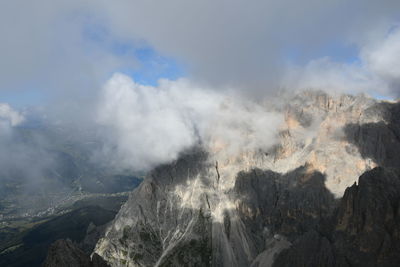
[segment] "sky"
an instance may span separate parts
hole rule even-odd
[[[384,42],[388,35],[397,33],[399,2],[391,0],[377,1],[360,1],[329,0],[324,2],[313,0],[295,1],[291,0],[275,1],[250,0],[186,1],[181,0],[159,1],[121,0],[117,1],[93,0],[52,1],[48,0],[31,1],[2,1],[0,12],[0,35],[2,41],[0,45],[0,96],[15,105],[36,104],[56,97],[96,92],[116,72],[126,73],[140,83],[154,85],[159,78],[176,79],[180,77],[187,77],[199,83],[216,88],[235,88],[245,92],[266,94],[286,85],[287,70],[295,68],[308,71],[319,60],[329,58],[329,63],[351,65],[358,62],[363,65],[370,64],[371,59],[363,55],[379,42]],[[396,95],[395,89],[381,89],[380,95]],[[373,68],[371,69],[388,79],[387,75]]]
[[[254,138],[259,132],[274,139],[281,117],[263,109],[258,100],[270,98],[282,89],[293,93],[303,89],[320,89],[332,94],[347,93],[355,94],[363,93],[383,99],[394,99],[400,96],[400,0],[356,0],[352,1],[336,0],[205,0],[199,1],[177,0],[160,1],[154,0],[74,0],[64,1],[42,0],[32,1],[14,0],[0,2],[0,103],[11,106],[0,117],[10,128],[11,113],[19,112],[22,116],[29,117],[27,107],[39,107],[51,120],[74,122],[80,128],[101,128],[107,143],[103,150],[96,152],[96,157],[117,153],[121,167],[148,168],[177,157],[179,152],[199,142],[216,138],[224,133],[225,142],[239,144],[243,147],[253,147],[254,140],[247,138],[249,132]],[[211,138],[209,131],[213,127],[222,133]],[[272,125],[267,131],[260,125]],[[230,111],[238,121],[228,115]],[[249,131],[243,135],[243,128]],[[256,137],[257,143],[264,143]]]

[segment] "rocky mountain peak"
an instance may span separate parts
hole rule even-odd
[[[393,149],[400,145],[399,132],[393,125],[396,109],[386,103],[381,103],[364,96],[343,96],[333,97],[321,92],[305,92],[290,99],[282,112],[284,118],[277,139],[277,144],[268,149],[250,146],[235,153],[226,153],[228,143],[214,143],[215,146],[200,146],[184,152],[178,160],[156,168],[130,196],[101,240],[97,244],[95,251],[113,266],[251,266],[270,266],[280,251],[312,239],[318,244],[323,243],[334,257],[329,239],[333,235],[331,222],[332,218],[345,221],[339,214],[347,209],[343,206],[353,185],[361,174],[379,165],[388,167],[399,163],[399,157],[394,158]],[[336,204],[346,190],[346,194],[341,205]],[[342,261],[328,261],[334,264]],[[320,238],[321,232],[327,235]],[[386,159],[380,162],[377,158]]]

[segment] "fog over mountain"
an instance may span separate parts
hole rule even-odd
[[[54,243],[46,260],[47,267],[63,260],[63,249],[70,261],[80,260],[88,266],[107,264],[121,266],[291,266],[285,255],[309,266],[360,266],[364,264],[394,266],[398,263],[398,178],[400,163],[396,154],[399,147],[400,48],[399,1],[290,0],[152,1],[128,0],[108,1],[104,0],[32,1],[15,0],[0,3],[0,265],[20,266],[41,264],[51,243],[58,239],[73,239]],[[80,219],[75,223],[86,229],[65,228],[60,235],[54,234],[72,215]],[[362,201],[382,205],[379,212],[363,205]],[[386,216],[384,221],[375,221],[375,216]],[[313,258],[309,253],[319,247]],[[371,232],[375,239],[364,237]],[[86,254],[96,252],[91,259]]]
[[[222,93],[206,88],[199,87],[187,80],[181,79],[176,81],[160,80],[158,87],[144,86],[136,83],[130,78],[121,74],[116,74],[107,82],[99,107],[99,114],[98,121],[108,129],[111,136],[110,141],[115,149],[114,154],[121,156],[115,158],[116,164],[148,169],[162,163],[177,159],[179,153],[196,145],[202,144],[209,147],[217,145],[225,148],[227,154],[233,155],[249,149],[268,149],[277,139],[278,127],[283,121],[283,115],[258,103],[253,102],[241,98],[234,93]]]
[[[72,1],[56,3],[42,0],[34,3],[25,3],[18,1],[3,3],[1,10],[1,31],[3,41],[0,48],[2,77],[0,88],[6,95],[17,90],[24,94],[30,91],[43,102],[47,113],[77,123],[82,127],[97,127],[91,123],[97,119],[98,106],[105,103],[102,89],[115,72],[128,69],[139,70],[146,64],[135,50],[150,47],[162,56],[172,58],[185,67],[186,92],[201,91],[205,98],[234,98],[239,96],[263,98],[270,97],[283,88],[289,91],[311,88],[325,90],[331,93],[367,93],[376,96],[397,97],[399,73],[396,72],[399,52],[398,31],[395,9],[399,8],[397,1],[386,1],[382,4],[371,1],[354,1],[350,4],[343,1],[329,1],[322,3],[314,1],[252,1],[246,4],[240,1],[188,3],[184,1],[170,1],[166,3],[131,1],[120,1],[113,3],[106,1]],[[154,56],[150,71],[157,72],[167,63]],[[180,140],[188,145],[193,137],[183,136]],[[173,95],[168,106],[181,102]],[[155,92],[163,90],[161,84],[155,86]],[[177,111],[171,117],[182,111],[180,107],[172,107]],[[156,125],[158,121],[148,121],[147,125]],[[147,119],[158,119],[156,115]],[[171,158],[177,157],[174,151]],[[175,121],[181,118],[170,118]]]
[[[387,1],[383,4],[370,1],[356,1],[349,4],[344,1],[331,1],[320,3],[313,1],[253,1],[245,4],[240,1],[188,3],[184,1],[170,1],[166,3],[144,3],[140,1],[120,1],[113,3],[106,1],[73,1],[56,3],[42,0],[34,3],[10,2],[2,4],[1,13],[3,41],[0,48],[2,77],[0,88],[7,96],[11,92],[25,94],[30,91],[38,98],[46,113],[55,119],[74,123],[80,127],[95,128],[97,123],[104,119],[99,105],[106,105],[105,94],[114,105],[118,105],[110,92],[105,93],[103,88],[115,80],[114,72],[130,69],[139,71],[146,64],[136,50],[151,48],[162,56],[172,58],[185,67],[185,85],[180,81],[170,81],[168,87],[186,87],[184,91],[170,96],[162,103],[158,103],[157,97],[147,96],[155,103],[148,105],[170,106],[159,108],[169,110],[168,118],[160,122],[157,113],[150,115],[144,120],[131,119],[130,126],[113,126],[119,129],[115,134],[121,136],[123,131],[130,132],[145,125],[156,125],[164,129],[154,132],[173,137],[178,133],[179,144],[170,144],[166,151],[151,159],[144,153],[136,154],[136,161],[160,163],[175,158],[178,152],[192,144],[199,135],[205,138],[204,134],[196,132],[203,127],[205,114],[179,114],[193,108],[194,113],[205,113],[196,110],[199,105],[209,113],[223,97],[238,102],[246,102],[246,98],[270,98],[282,89],[291,92],[307,88],[323,90],[333,93],[366,93],[374,96],[397,97],[399,91],[397,67],[399,54],[398,29],[395,10],[399,7],[397,1]],[[115,150],[123,156],[136,153],[134,146],[111,144],[103,150]],[[156,57],[147,60],[154,61],[147,72],[161,71],[168,63]],[[166,80],[148,91],[158,95],[171,93],[158,93],[165,91]],[[213,108],[205,108],[204,103],[184,103],[189,98],[200,98]],[[121,112],[136,112],[132,106],[129,110],[116,109],[108,111],[121,118]],[[163,145],[159,141],[154,150],[164,151]],[[176,131],[169,122],[178,122]],[[201,96],[191,97],[192,92],[198,92]],[[163,140],[156,136],[148,140]],[[139,141],[142,148],[147,142]],[[192,128],[181,131],[179,127]],[[107,136],[107,140],[119,138]],[[138,150],[150,151],[147,147]]]

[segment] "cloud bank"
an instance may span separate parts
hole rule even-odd
[[[279,116],[270,112],[263,105],[246,100],[242,95],[267,97],[282,87],[292,90],[313,87],[331,92],[365,92],[376,95],[399,96],[399,31],[397,27],[400,2],[396,0],[372,1],[316,0],[291,0],[273,1],[255,0],[187,1],[183,0],[155,1],[124,0],[114,1],[75,0],[65,1],[38,0],[34,2],[16,1],[2,1],[0,5],[0,91],[36,90],[49,97],[45,111],[52,117],[77,124],[77,129],[102,127],[107,144],[104,148],[103,154],[116,155],[112,162],[144,168],[176,158],[180,151],[200,142],[219,144],[226,149],[251,148],[256,144],[263,148],[271,145],[280,120]],[[117,74],[107,81],[114,72],[139,69],[142,62],[135,51],[142,47],[154,50],[156,54],[172,58],[184,67],[188,77],[175,81],[161,80],[158,86],[145,86],[134,82],[129,77]]]
[[[166,1],[147,1],[133,0],[105,1],[83,0],[59,1],[41,0],[33,2],[17,0],[1,2],[0,7],[0,58],[0,90],[23,88],[48,89],[46,94],[56,92],[64,97],[68,94],[86,96],[85,101],[90,101],[90,97],[109,77],[114,70],[140,67],[140,60],[129,51],[116,51],[116,47],[129,45],[135,48],[146,46],[154,48],[159,54],[174,58],[187,69],[187,76],[198,83],[203,83],[213,87],[235,87],[245,91],[268,93],[275,91],[285,73],[288,64],[304,66],[310,61],[326,56],[343,58],[346,53],[355,56],[353,51],[365,51],[364,47],[378,40],[383,40],[389,29],[398,22],[399,1],[394,0],[372,1],[357,0],[349,2],[342,0],[329,0],[325,1],[305,0],[300,1],[288,0],[275,1],[253,0],[248,1],[230,0],[215,1],[211,0],[195,1],[174,0]],[[369,60],[380,60],[376,66],[389,63],[379,56],[371,54]],[[386,45],[381,48],[386,51],[398,42],[395,38]],[[385,78],[394,73],[381,73]]]
[[[6,103],[0,103],[0,124],[2,128],[5,127],[13,127],[18,125],[24,121],[25,119],[23,115],[19,112],[15,110],[9,105]]]
[[[252,149],[268,149],[276,140],[278,126],[283,122],[283,116],[270,111],[262,105],[247,101],[234,94],[224,94],[205,88],[200,87],[185,79],[175,81],[161,80],[158,87],[144,86],[136,83],[128,76],[121,74],[115,74],[105,85],[99,109],[97,122],[104,127],[108,142],[103,151],[104,155],[113,155],[113,164],[124,168],[147,169],[161,163],[165,163],[177,158],[180,152],[200,143],[212,149],[224,150],[228,154],[233,154]]]
[[[287,88],[300,90],[306,88],[321,89],[329,92],[340,93],[367,93],[374,96],[385,96],[400,97],[400,29],[397,27],[391,30],[383,39],[376,40],[367,44],[362,48],[356,61],[348,63],[343,63],[335,61],[328,57],[313,60],[304,66],[293,66],[288,70],[286,78],[282,84]]]
[[[275,90],[274,86],[278,83],[287,63],[293,60],[303,62],[324,56],[333,56],[342,50],[354,48],[358,50],[373,39],[381,38],[397,18],[400,2],[388,0],[378,2],[357,0],[351,2],[340,0],[317,1],[313,0],[296,1],[292,0],[275,1],[253,0],[249,1],[231,0],[214,1],[208,0],[194,2],[181,0],[163,1],[141,1],[124,0],[114,3],[103,1],[110,27],[122,36],[132,36],[143,39],[159,51],[173,56],[183,61],[189,67],[192,78],[210,83],[215,86],[224,85],[245,88],[245,90],[264,90],[264,93]],[[297,54],[297,59],[293,59],[293,54]]]

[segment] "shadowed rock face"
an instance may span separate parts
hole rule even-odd
[[[305,166],[284,175],[270,171],[254,170],[239,173],[233,188],[225,201],[236,201],[232,208],[223,209],[221,216],[216,216],[219,203],[213,203],[217,198],[211,195],[216,193],[212,180],[216,180],[218,176],[212,171],[213,177],[208,170],[214,170],[214,166],[207,163],[207,154],[201,151],[196,151],[171,165],[157,168],[130,197],[107,232],[105,236],[97,245],[96,251],[113,266],[177,266],[250,266],[257,258],[257,264],[263,267],[262,257],[256,258],[265,251],[274,250],[276,254],[291,243],[287,240],[294,240],[309,229],[318,229],[322,220],[331,214],[335,197],[324,187],[324,176],[320,173],[311,171]],[[203,181],[209,189],[201,192],[200,199],[194,192],[189,199],[182,199],[173,193],[177,185],[194,182],[192,177]],[[194,201],[196,208],[188,203]]]
[[[333,234],[334,245],[337,249],[339,253],[345,255],[351,265],[358,266],[397,266],[400,262],[400,212],[399,208],[400,200],[400,178],[398,170],[389,170],[381,168],[377,168],[362,175],[359,180],[359,185],[354,185],[346,190],[345,194],[338,209],[335,226]]]
[[[91,258],[75,245],[72,241],[68,240],[59,240],[52,244],[50,248],[46,259],[42,266],[45,267],[70,267],[74,266],[79,267],[107,267],[109,266],[102,258],[95,254]]]
[[[381,114],[383,120],[375,123],[355,124],[349,124],[345,126],[344,131],[348,140],[356,145],[361,155],[365,158],[372,158],[378,165],[383,166],[364,173],[359,179],[358,183],[346,189],[344,195],[330,220],[322,227],[325,231],[308,233],[295,241],[292,247],[281,253],[275,262],[274,266],[291,266],[295,263],[299,266],[399,266],[400,262],[400,209],[400,178],[399,174],[400,164],[400,107],[399,103],[380,103],[370,107],[365,113]],[[320,249],[315,249],[314,244],[319,244]]]
[[[197,148],[185,153],[176,162],[156,168],[130,196],[129,200],[122,208],[102,239],[98,242],[95,251],[112,266],[338,266],[400,266],[399,233],[399,199],[400,195],[399,176],[400,158],[394,151],[400,151],[398,104],[377,103],[364,97],[342,97],[338,101],[323,94],[312,95],[305,101],[307,94],[290,103],[287,119],[287,129],[282,132],[283,142],[266,153],[258,152],[252,155],[217,164],[215,155]],[[358,184],[352,185],[363,171]],[[316,118],[320,121],[313,131]],[[229,167],[232,162],[236,164],[233,169]],[[308,141],[301,139],[306,134]],[[373,169],[375,165],[384,166]]]
[[[344,258],[339,256],[335,254],[335,251],[329,240],[325,237],[320,235],[317,231],[311,230],[299,238],[293,243],[292,247],[280,253],[277,258],[274,262],[273,266],[282,266],[288,267],[297,266],[301,267],[338,266],[346,267],[349,266]]]
[[[400,148],[400,103],[380,103],[370,108],[370,112],[373,112],[377,110],[384,110],[383,120],[375,123],[355,124],[347,124],[344,129],[347,139],[358,147],[360,154],[365,158],[371,158],[380,166],[396,168],[400,168],[400,158],[399,154]]]
[[[285,236],[291,240],[310,229],[318,229],[322,220],[330,215],[335,201],[333,195],[325,188],[324,183],[325,179],[324,175],[318,172],[311,171],[306,167],[301,167],[284,175],[269,171],[254,170],[250,172],[243,172],[239,173],[236,181],[235,190],[239,199],[237,208],[241,219],[247,225],[252,227],[256,234],[260,234],[263,230],[267,230],[273,233],[278,233]]]
[[[273,266],[311,266],[399,266],[400,262],[400,179],[399,172],[394,170],[386,170],[382,168],[376,168],[360,176],[359,185],[354,185],[347,189],[327,227],[328,231],[317,232],[313,231],[307,233],[294,242],[293,246],[280,254]]]

